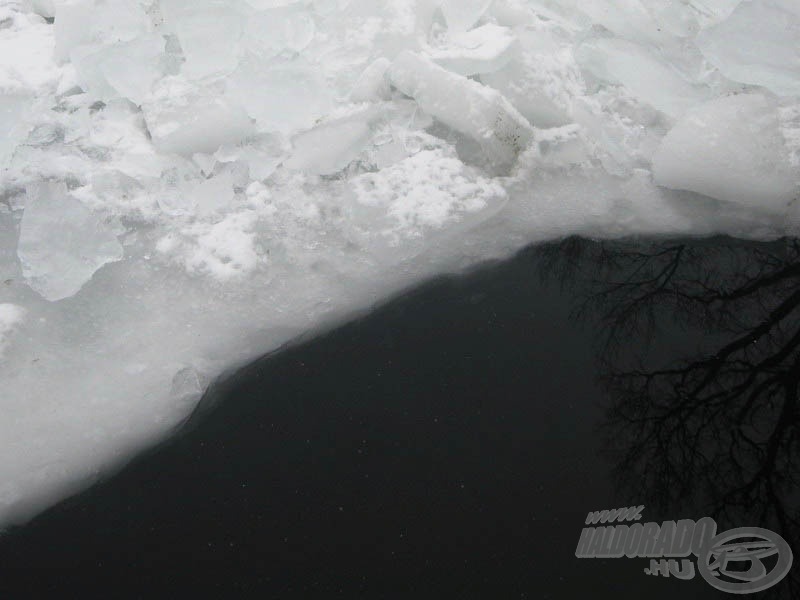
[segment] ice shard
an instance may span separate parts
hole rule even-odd
[[[82,204],[67,193],[65,184],[50,182],[42,182],[28,187],[17,252],[22,266],[23,275],[29,286],[49,301],[57,301],[75,295],[103,265],[122,259],[123,250],[114,231]]]

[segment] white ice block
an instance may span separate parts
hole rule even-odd
[[[333,104],[333,95],[326,82],[316,67],[300,62],[271,66],[259,61],[247,61],[242,64],[227,82],[227,96],[245,108],[249,115],[256,120],[260,129],[269,132],[293,133],[299,130],[311,127],[329,112]]]
[[[284,52],[299,52],[306,48],[315,36],[315,23],[308,10],[302,4],[294,4],[261,11],[248,18],[244,34],[244,44],[248,50],[255,52],[261,59],[267,59]]]
[[[757,209],[785,210],[788,204],[800,194],[800,173],[791,163],[789,150],[781,130],[778,108],[774,100],[760,94],[743,94],[725,97],[708,102],[688,112],[666,136],[654,158],[653,167],[656,183],[665,187],[692,191],[725,201],[729,201]]]
[[[389,99],[390,87],[385,77],[386,73],[391,65],[391,61],[383,57],[372,62],[362,73],[352,88],[350,95],[350,100],[354,102],[371,102]]]
[[[100,47],[106,44],[131,41],[148,32],[153,27],[150,19],[139,2],[129,2],[125,0],[60,0],[55,7],[56,16],[54,25],[55,35],[55,55],[58,60],[65,61],[69,58],[72,50],[81,45],[92,45]]]
[[[171,78],[161,82],[152,96],[143,106],[144,116],[154,144],[161,152],[174,153],[190,156],[196,153],[213,153],[222,145],[239,141],[253,132],[253,124],[243,108],[228,98],[203,87],[194,86],[178,78]]]
[[[285,156],[285,150],[282,138],[267,134],[249,137],[235,144],[227,144],[220,147],[213,158],[221,163],[242,162],[247,165],[250,177],[255,181],[263,180],[272,175]]]
[[[482,74],[480,78],[483,83],[501,92],[534,127],[543,128],[565,125],[573,121],[570,115],[570,108],[574,98],[583,96],[586,92],[580,69],[575,59],[573,46],[565,41],[561,35],[545,26],[535,29],[515,30],[521,49],[515,58],[504,68],[495,72]]]
[[[490,160],[498,165],[508,165],[514,162],[517,155],[529,145],[534,133],[527,120],[497,91],[467,78],[450,72],[426,58],[406,50],[399,55],[388,71],[389,79],[397,89],[416,100],[421,108],[449,127],[479,142]]]
[[[286,167],[319,175],[329,175],[339,172],[359,156],[372,136],[367,119],[357,118],[348,118],[322,125],[298,135],[292,140],[293,148],[292,156],[284,163]]]
[[[81,87],[100,100],[108,100],[117,97],[124,97],[139,105],[144,101],[155,83],[163,74],[163,60],[165,48],[165,39],[157,34],[148,34],[134,40],[101,47],[90,45],[77,46],[70,54]]]
[[[182,15],[175,25],[175,29],[186,60],[181,71],[189,77],[196,79],[232,71],[237,65],[239,60],[241,40],[244,28],[244,18],[237,13],[224,8],[193,12]]]
[[[725,21],[699,33],[697,44],[707,59],[727,77],[740,82],[764,86],[779,95],[800,95],[800,3],[777,0],[757,0],[750,2],[742,2]]]
[[[585,71],[601,81],[623,85],[631,95],[672,117],[680,116],[689,108],[707,98],[710,93],[693,85],[672,65],[643,45],[616,38],[600,38],[586,41],[577,48],[576,53],[577,60]]]

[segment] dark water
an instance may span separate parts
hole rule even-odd
[[[725,598],[698,575],[690,581],[644,575],[649,558],[575,558],[576,546],[588,512],[644,504],[643,522],[714,517],[721,530],[752,525],[777,531],[796,549],[800,503],[798,383],[800,370],[800,247],[792,240],[756,245],[728,240],[600,243],[573,240],[528,250],[507,262],[488,266],[464,277],[439,279],[338,330],[267,357],[212,389],[186,430],[103,483],[0,538],[0,593],[2,598],[172,598],[202,591],[214,598],[360,597],[517,598]],[[752,597],[797,597],[798,566],[780,584]]]

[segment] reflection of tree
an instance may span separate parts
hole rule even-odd
[[[800,530],[800,408],[797,401],[800,382],[800,241],[782,240],[764,245],[719,240],[670,244],[596,244],[568,239],[557,252],[549,251],[547,261],[558,260],[563,273],[579,274],[589,269],[595,282],[582,310],[599,314],[606,337],[602,373],[612,400],[605,426],[619,481],[647,494],[649,502],[665,508],[684,505],[693,499],[701,500],[722,527],[751,525],[777,529],[795,548]],[[686,348],[675,328],[661,326],[677,322],[689,331],[700,328],[706,349],[693,350],[694,356],[664,361],[664,344]],[[796,594],[800,589],[798,578],[781,587]],[[659,340],[659,345],[641,353],[646,338]],[[656,329],[667,330],[653,339]]]

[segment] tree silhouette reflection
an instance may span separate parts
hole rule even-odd
[[[602,347],[601,377],[609,395],[603,428],[617,481],[643,503],[665,510],[701,506],[721,527],[760,526],[779,532],[796,550],[800,523],[800,417],[797,388],[800,384],[800,241],[788,238],[765,244],[718,239],[677,243],[597,243],[571,238],[545,251],[544,270],[568,285],[579,281],[586,294],[578,311],[599,321]],[[786,581],[771,590],[773,595],[800,597],[800,579],[795,568]]]

